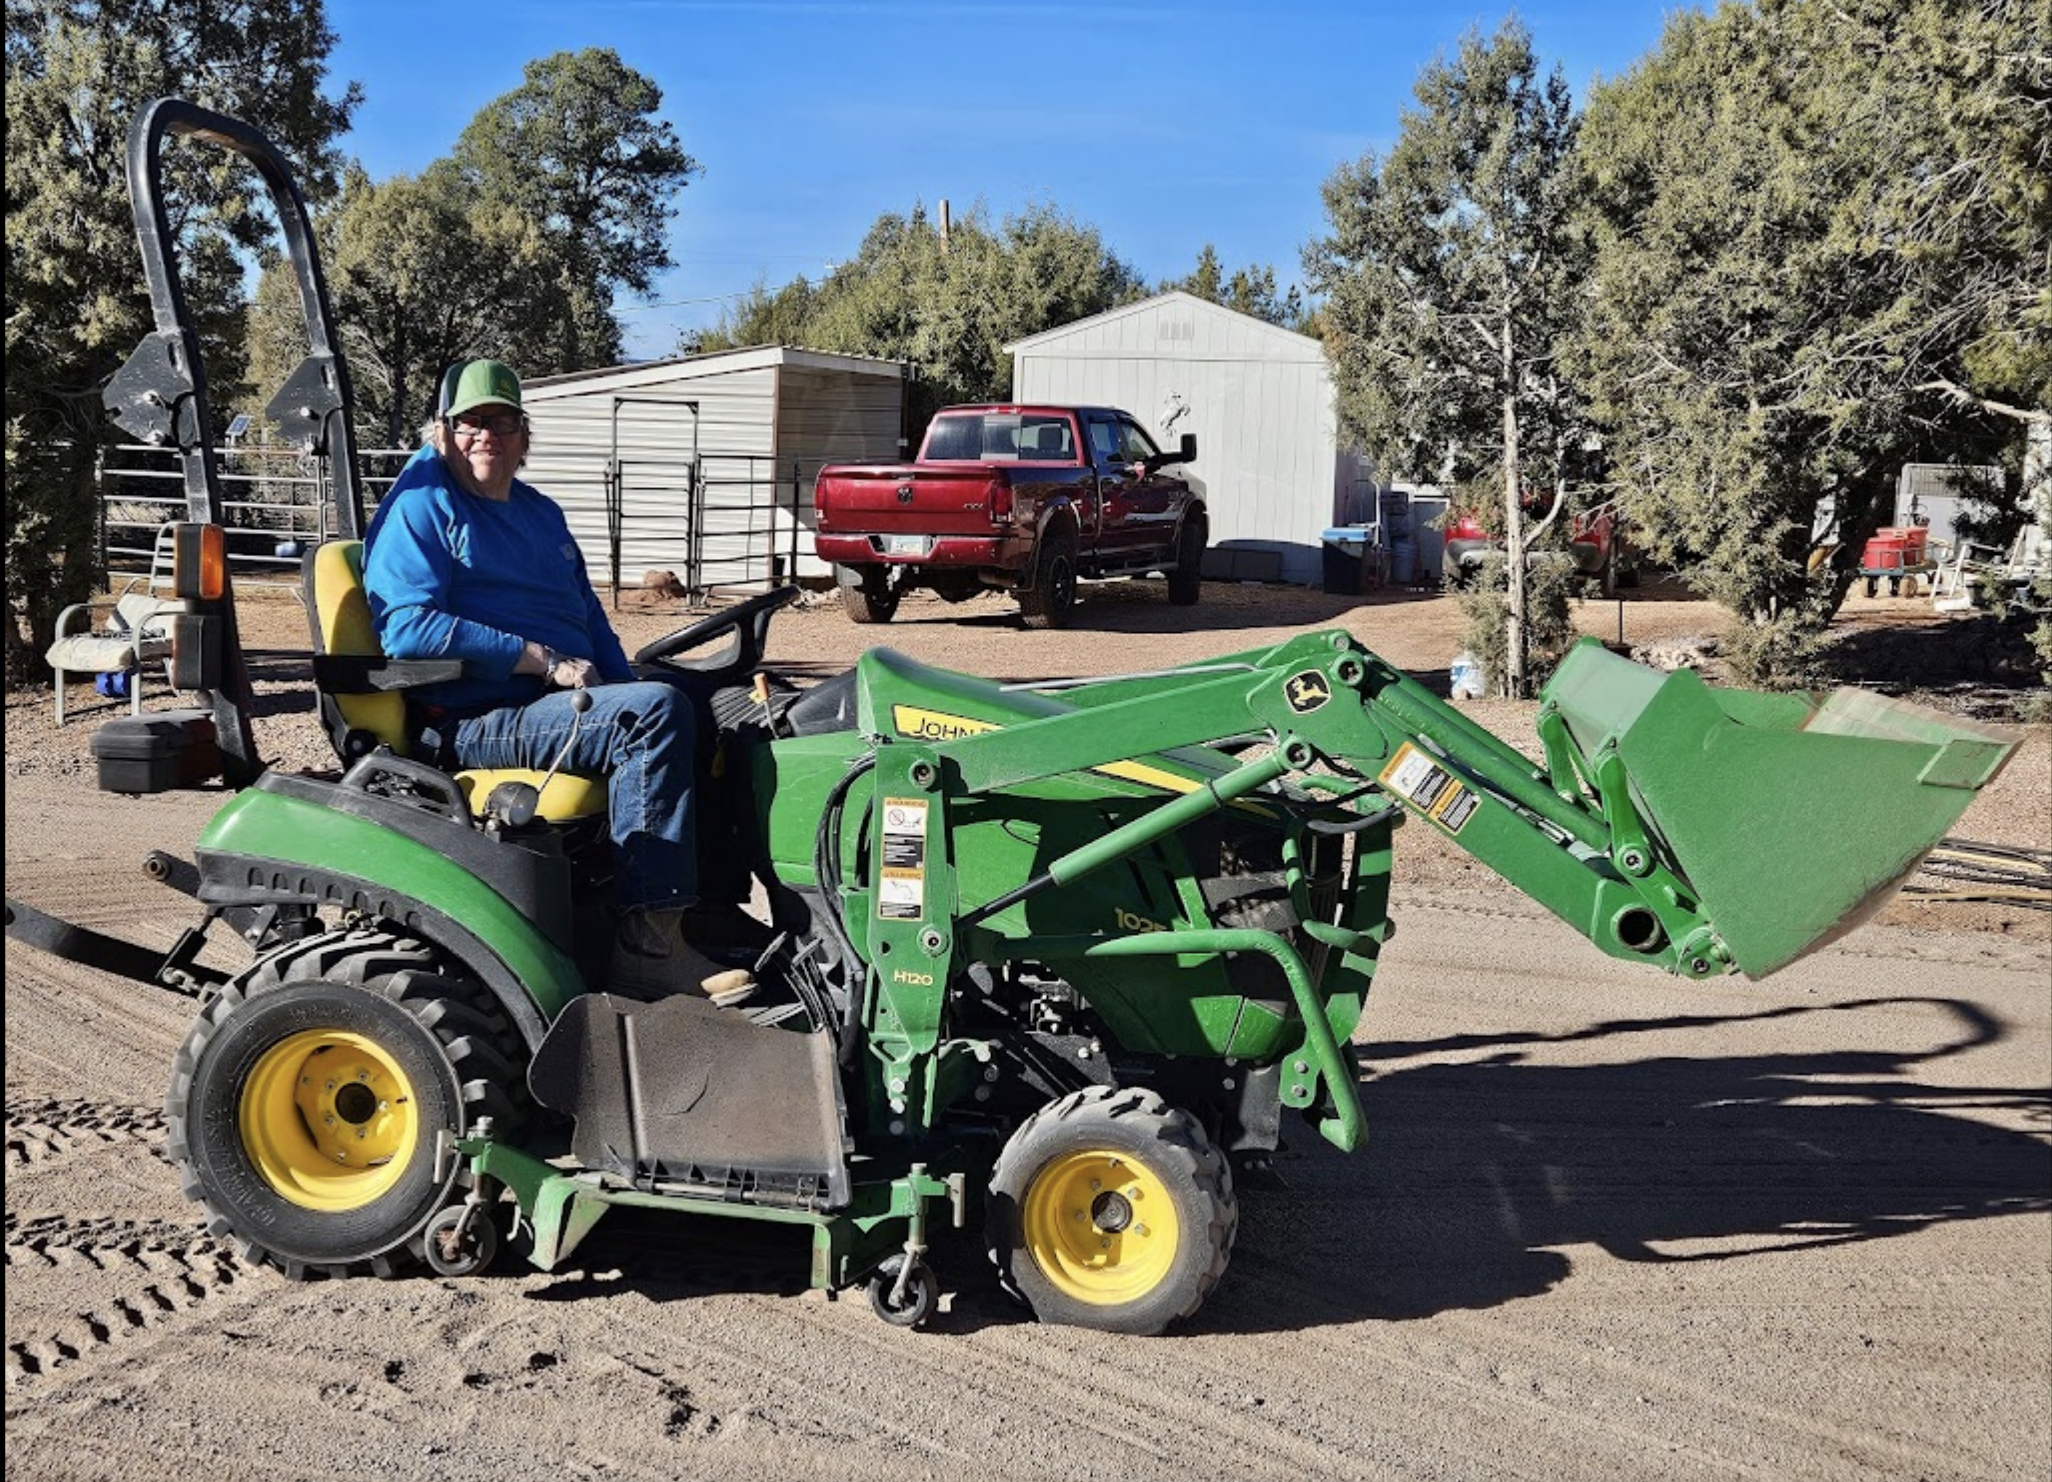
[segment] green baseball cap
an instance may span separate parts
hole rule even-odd
[[[520,380],[511,368],[496,360],[476,359],[464,363],[456,373],[445,406],[445,415],[454,417],[484,406],[502,405],[517,411],[522,407]]]

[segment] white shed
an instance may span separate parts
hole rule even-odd
[[[900,362],[781,346],[750,348],[528,380],[523,393],[535,440],[523,477],[563,505],[596,587],[639,585],[646,570],[669,570],[691,588],[765,583],[787,572],[814,577],[828,571],[812,554],[812,483],[823,462],[896,459],[901,453],[905,368]]]
[[[1368,460],[1340,443],[1329,369],[1320,342],[1176,290],[1007,344],[1014,361],[1013,399],[1023,402],[1111,405],[1128,410],[1166,447],[1186,432],[1196,433],[1199,457],[1190,470],[1203,483],[1212,517],[1207,576],[1317,583],[1322,575],[1321,533],[1330,526],[1373,523],[1377,517],[1374,476]]]

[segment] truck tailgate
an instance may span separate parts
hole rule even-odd
[[[965,465],[959,468],[894,466],[836,468],[822,473],[819,505],[823,528],[846,533],[945,535],[989,534],[993,526],[989,505],[993,480],[990,470],[980,465]]]

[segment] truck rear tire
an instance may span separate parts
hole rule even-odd
[[[1175,564],[1167,574],[1168,599],[1172,605],[1187,606],[1198,604],[1201,593],[1201,573],[1208,534],[1205,524],[1200,520],[1186,520],[1179,533]]]
[[[516,1132],[527,1103],[524,1047],[480,984],[427,971],[432,958],[422,945],[381,931],[357,929],[332,932],[280,949],[228,984],[195,1023],[176,1057],[167,1103],[168,1151],[188,1196],[206,1207],[209,1233],[239,1240],[251,1258],[275,1265],[289,1278],[368,1273],[389,1277],[424,1255],[423,1236],[436,1214],[461,1196],[467,1176],[459,1159],[437,1168],[437,1140],[471,1132],[488,1115],[500,1135]]]
[[[1025,1121],[1007,1141],[993,1173],[988,1202],[987,1244],[1004,1287],[1030,1307],[1038,1320],[1146,1336],[1196,1312],[1226,1271],[1238,1221],[1229,1165],[1194,1118],[1145,1088],[1091,1087],[1054,1101]]]
[[[1072,532],[1061,530],[1049,534],[1043,539],[1038,553],[1032,586],[1021,592],[1019,597],[1025,626],[1030,629],[1049,630],[1066,627],[1073,610],[1077,586],[1076,542]]]
[[[894,616],[902,594],[900,589],[889,584],[881,568],[858,568],[837,564],[835,573],[844,608],[850,620],[858,624],[889,623]]]

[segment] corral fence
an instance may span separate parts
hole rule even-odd
[[[332,535],[328,461],[287,448],[227,445],[215,450],[221,479],[230,570],[238,586],[274,586],[298,590],[304,553]],[[99,524],[101,565],[109,579],[145,577],[152,588],[170,585],[170,528],[186,518],[186,494],[176,451],[126,443],[108,449],[101,466]],[[366,500],[375,502],[388,489],[411,454],[408,450],[370,450],[359,455]]]
[[[563,504],[596,584],[610,585],[616,604],[621,590],[640,584],[645,572],[673,571],[681,585],[695,595],[717,588],[771,586],[795,577],[809,485],[802,464],[781,462],[766,455],[710,453],[687,459],[634,456],[583,459],[560,455],[549,460],[547,490]],[[599,531],[578,491],[597,484],[605,527]]]
[[[527,474],[563,506],[595,584],[611,587],[616,606],[621,588],[639,585],[644,571],[668,569],[693,596],[718,587],[764,586],[789,579],[797,572],[806,484],[804,467],[755,454],[708,453],[686,459],[552,455]],[[328,460],[289,448],[223,445],[218,450],[231,574],[239,587],[274,586],[298,592],[303,554],[333,535]],[[170,585],[170,528],[187,516],[184,483],[175,452],[126,443],[107,450],[100,472],[99,538],[101,566],[110,584],[142,577],[152,588]],[[358,454],[367,517],[397,477],[412,450],[375,448]]]

